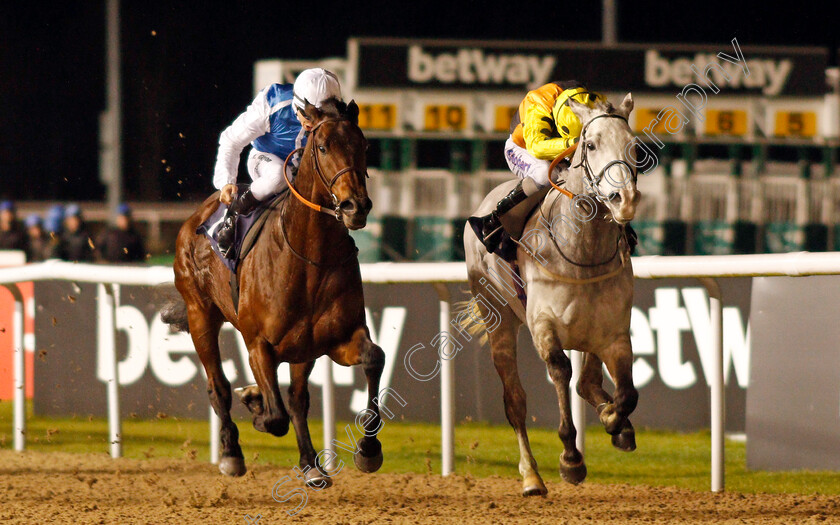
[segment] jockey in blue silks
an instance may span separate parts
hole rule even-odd
[[[285,158],[294,150],[305,146],[308,133],[313,126],[304,112],[306,102],[318,108],[328,98],[341,99],[341,90],[338,78],[331,72],[318,67],[302,71],[293,84],[272,84],[261,90],[246,110],[226,129],[221,133],[213,181],[215,187],[221,191],[220,201],[229,205],[217,238],[220,251],[225,257],[233,256],[232,249],[236,231],[236,216],[249,213],[262,201],[286,188],[282,171]],[[236,183],[240,153],[250,143],[252,147],[246,163],[252,181],[248,189],[238,195]],[[296,155],[291,162],[294,170],[299,165],[300,156]]]

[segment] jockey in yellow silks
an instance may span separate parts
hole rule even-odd
[[[483,217],[471,217],[469,221],[479,238],[491,252],[495,252],[502,237],[502,228],[500,217],[524,200],[549,184],[549,165],[562,152],[578,142],[582,128],[581,122],[568,105],[568,100],[573,97],[576,101],[593,108],[596,101],[605,101],[603,95],[589,91],[577,81],[550,83],[528,92],[513,117],[511,124],[511,134],[505,145],[505,158],[510,169],[521,181],[508,195],[501,199],[492,213]]]

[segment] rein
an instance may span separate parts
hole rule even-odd
[[[341,175],[353,171],[357,171],[356,166],[350,166],[340,170],[328,181],[321,168],[314,142],[315,132],[325,123],[342,121],[348,119],[340,118],[329,118],[321,121],[311,130],[312,142],[311,153],[314,169],[319,179],[332,199],[333,209],[313,203],[304,197],[295,189],[290,180],[286,169],[289,161],[295,153],[302,151],[305,152],[305,148],[298,148],[289,153],[284,162],[282,171],[285,180],[293,195],[304,205],[316,211],[335,217],[337,221],[341,221],[339,202],[337,196],[332,192],[332,188]],[[369,177],[366,171],[364,176]]]
[[[626,259],[623,251],[617,250],[621,263],[617,268],[607,273],[595,277],[580,279],[567,277],[553,272],[540,262],[538,258],[530,251],[528,247],[518,241],[514,241],[533,259],[540,271],[548,277],[555,281],[567,284],[582,285],[597,283],[611,278],[619,274],[624,268],[626,263]],[[615,254],[612,257],[608,262],[614,260]]]
[[[280,225],[282,233],[286,243],[293,255],[294,255],[299,259],[317,268],[323,268],[343,265],[354,257],[357,256],[358,250],[352,238],[348,236],[350,240],[351,244],[354,249],[349,252],[347,256],[337,263],[327,265],[310,259],[297,251],[292,245],[286,229],[285,219],[286,205],[289,202],[287,198],[283,203],[283,207],[281,213]]]

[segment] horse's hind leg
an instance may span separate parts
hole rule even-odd
[[[209,397],[211,405],[221,421],[220,435],[222,448],[222,456],[219,467],[222,473],[231,476],[242,476],[246,471],[243,454],[239,444],[239,432],[230,415],[231,403],[231,386],[222,369],[218,338],[223,319],[218,309],[214,305],[209,312],[194,305],[189,305],[188,312],[190,332],[195,347],[207,375]]]
[[[361,327],[353,335],[350,342],[337,347],[328,354],[337,363],[344,366],[362,364],[368,385],[368,402],[367,407],[363,412],[366,416],[363,423],[364,435],[358,442],[358,451],[354,456],[354,464],[363,472],[369,473],[377,471],[381,467],[383,460],[381,444],[377,437],[382,424],[378,402],[380,379],[384,368],[385,358],[384,351],[370,340],[369,333],[366,327]],[[357,415],[357,426],[360,419]]]
[[[586,353],[584,357],[583,367],[577,386],[578,394],[590,404],[595,407],[601,421],[608,433],[612,435],[612,444],[620,450],[631,452],[636,449],[635,432],[628,416],[632,409],[623,417],[618,416],[616,410],[616,402],[603,388],[602,360],[594,354]],[[622,381],[625,385],[629,384],[631,390],[629,399],[634,409],[637,394],[632,382],[632,375]],[[631,374],[632,368],[632,353],[629,366],[626,374]],[[616,395],[621,392],[616,386]],[[628,401],[625,397],[625,407]],[[629,350],[629,341],[626,346]],[[625,346],[619,344],[619,348]],[[616,350],[612,346],[610,350]],[[615,374],[611,369],[611,375]],[[629,365],[624,363],[625,368]],[[620,425],[616,428],[617,422]]]
[[[307,485],[316,489],[322,489],[328,487],[333,483],[322,466],[316,464],[316,453],[310,436],[307,418],[310,402],[308,386],[308,379],[316,361],[311,362],[290,365],[291,377],[291,383],[289,389],[289,411],[296,435],[300,455],[299,466],[304,475]]]
[[[576,446],[576,431],[572,417],[569,385],[572,374],[572,368],[570,360],[563,351],[560,342],[557,338],[550,322],[537,322],[534,331],[534,341],[540,355],[546,363],[548,373],[555,387],[558,398],[560,413],[560,422],[558,430],[558,435],[564,447],[564,451],[560,458],[560,473],[564,480],[573,484],[579,484],[586,478],[587,472],[583,456]]]
[[[243,396],[243,400],[253,415],[253,425],[256,430],[269,433],[276,436],[283,436],[288,433],[290,420],[280,393],[277,376],[277,369],[278,363],[272,346],[266,341],[258,337],[247,343],[249,351],[249,363],[258,387],[258,391],[261,395],[261,403],[254,401],[248,403]]]
[[[548,491],[538,472],[537,464],[532,454],[526,428],[526,394],[519,379],[516,356],[516,326],[503,323],[489,334],[493,363],[503,383],[503,393],[506,417],[516,433],[520,451],[519,471],[523,477],[523,496],[545,495]]]

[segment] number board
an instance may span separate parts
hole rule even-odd
[[[778,136],[797,137],[814,137],[817,132],[817,116],[816,112],[810,111],[779,111],[775,113],[774,126],[774,135]]]
[[[747,134],[748,128],[748,118],[746,110],[728,109],[708,109],[705,114],[704,135],[722,135],[743,136]]]
[[[510,124],[514,115],[518,110],[518,106],[502,105],[494,105],[494,120],[493,131],[502,132],[510,132]]]
[[[423,131],[462,131],[466,128],[467,116],[467,111],[465,105],[451,104],[425,104],[423,111]]]
[[[363,103],[359,105],[359,127],[365,130],[377,130],[392,131],[396,126],[397,118],[397,109],[395,104],[367,104]]]
[[[634,112],[635,117],[634,130],[637,133],[642,133],[651,123],[657,116],[661,110],[661,108],[637,108]],[[663,115],[664,118],[657,122],[655,126],[651,129],[649,131],[655,134],[669,134],[665,127],[665,123],[673,112],[668,115]]]

